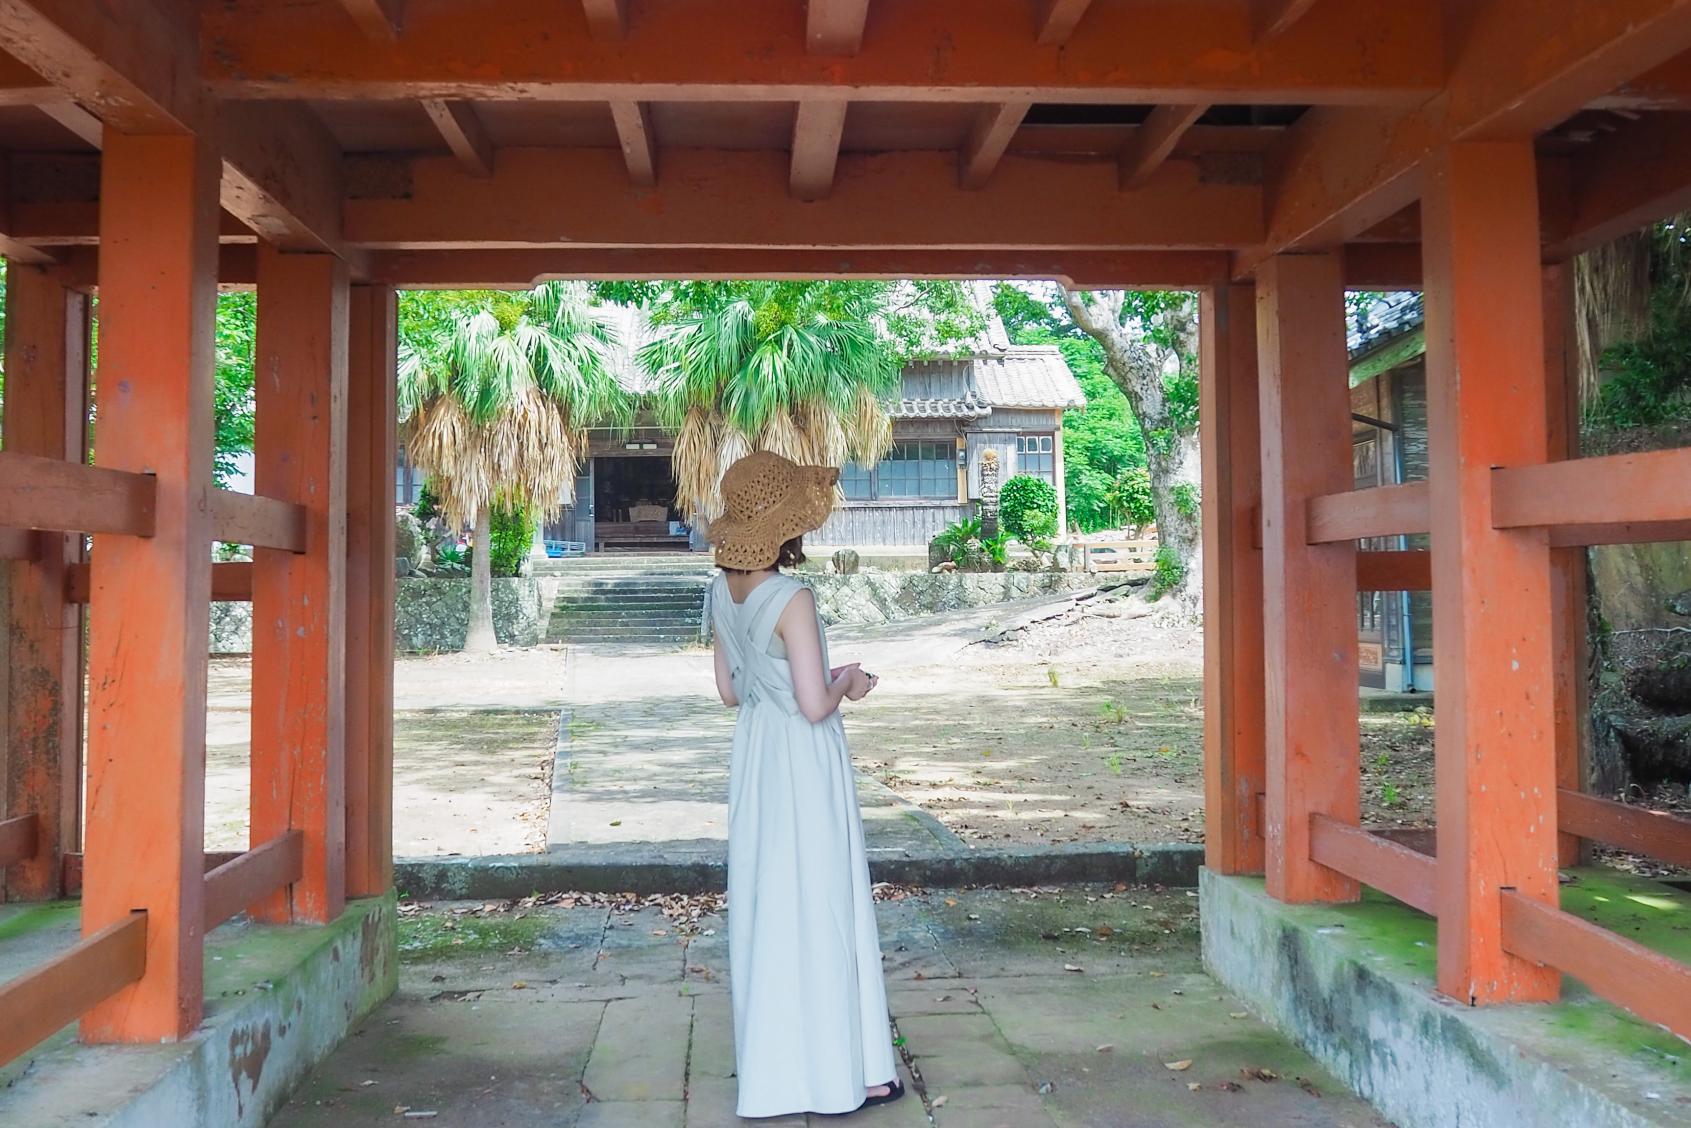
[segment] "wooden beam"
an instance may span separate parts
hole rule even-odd
[[[31,812],[0,820],[0,869],[10,867],[36,858],[40,852],[41,842],[41,820],[36,813]]]
[[[1056,163],[1009,152],[985,187],[971,192],[960,187],[955,155],[936,151],[838,154],[836,136],[843,103],[800,111],[794,156],[764,151],[665,150],[665,183],[652,192],[631,194],[622,154],[611,150],[502,149],[493,177],[472,177],[447,156],[376,162],[370,168],[371,183],[345,202],[345,237],[357,247],[403,250],[469,246],[679,248],[735,247],[814,251],[820,248],[954,248],[985,252],[1015,248],[1115,250],[1224,249],[1251,244],[1262,237],[1261,187],[1161,176],[1135,193],[1119,192],[1114,161]],[[806,176],[802,186],[819,185],[830,164],[837,172],[829,198],[809,203],[788,192],[794,170]]]
[[[347,12],[367,38],[378,43],[393,43],[398,41],[403,26],[404,0],[340,0]]]
[[[1358,551],[1357,556],[1357,583],[1360,591],[1430,591],[1432,586],[1430,554],[1426,551],[1407,550],[1403,551]]]
[[[397,317],[396,294],[391,286],[354,286],[350,295],[348,381],[345,755],[347,896],[378,896],[393,886],[392,790],[393,786],[394,571],[393,470],[396,458]]]
[[[0,1065],[7,1064],[51,1036],[97,1004],[140,980],[146,967],[148,936],[148,913],[137,911],[93,932],[54,958],[0,985]]]
[[[847,107],[846,102],[800,102],[797,107],[791,145],[789,188],[794,199],[811,202],[826,198],[832,190]]]
[[[37,542],[37,534],[32,530],[0,527],[0,561],[25,561],[32,560],[38,551]]]
[[[1566,259],[1691,208],[1691,124],[1684,113],[1647,113],[1586,146],[1571,165],[1569,181],[1570,207],[1566,231],[1552,237],[1547,253],[1552,259]]]
[[[1252,533],[1260,507],[1261,485],[1255,292],[1251,286],[1218,286],[1200,292],[1200,365],[1204,605],[1205,705],[1204,712],[1206,865],[1222,874],[1257,873],[1264,869],[1264,838],[1257,797],[1266,787],[1262,553]]]
[[[289,830],[205,873],[204,928],[206,933],[262,900],[299,881],[304,873],[304,834],[298,830]]]
[[[1516,890],[1506,888],[1497,894],[1504,947],[1516,957],[1576,977],[1596,994],[1627,1009],[1650,1024],[1660,1025],[1682,1038],[1691,1039],[1691,967],[1683,963]]]
[[[1355,699],[1358,656],[1355,617],[1357,570],[1354,541],[1313,545],[1307,525],[1310,499],[1348,488],[1354,481],[1341,268],[1337,254],[1277,257],[1263,264],[1257,280],[1262,447],[1262,516],[1266,693],[1266,872],[1269,895],[1290,902],[1353,900],[1360,894],[1355,880],[1312,861],[1308,840],[1311,814],[1320,813],[1354,826],[1360,819],[1360,793],[1354,751],[1360,737]]]
[[[252,597],[252,563],[248,561],[213,562],[211,573],[211,599],[215,602],[249,602]],[[68,603],[87,604],[90,596],[90,566],[85,562],[68,566],[65,573],[65,598]]]
[[[136,136],[108,130],[102,164],[97,457],[104,466],[155,474],[158,535],[151,538],[95,537],[88,645],[85,867],[82,924],[85,935],[107,928],[140,908],[149,911],[145,976],[85,1014],[80,1031],[86,1041],[156,1042],[184,1037],[199,1025],[203,1003],[202,872],[207,655],[209,642],[210,526],[218,154],[208,139],[192,136]]]
[[[1589,671],[1588,622],[1589,618],[1588,555],[1582,548],[1553,548],[1551,556],[1552,635],[1554,648],[1554,736],[1558,788],[1581,790],[1590,776]],[[1574,266],[1564,263],[1545,265],[1540,272],[1543,301],[1546,428],[1546,457],[1551,460],[1579,457],[1581,402]],[[1591,859],[1580,838],[1558,826],[1558,864],[1569,868]]]
[[[494,148],[472,105],[467,102],[438,99],[425,99],[421,104],[448,146],[469,175],[481,177],[491,176],[494,165]]]
[[[11,686],[0,746],[0,785],[5,788],[3,811],[35,813],[39,818],[40,851],[0,879],[7,899],[48,900],[62,896],[60,855],[80,845],[83,693],[83,615],[65,598],[65,573],[83,558],[83,535],[37,533],[29,560],[1,566],[9,575],[10,604],[0,603],[11,647],[4,674]],[[68,468],[82,470],[87,455],[90,318],[88,295],[67,289],[62,271],[14,264],[7,272],[5,337],[6,377],[3,442],[6,452],[60,461]]]
[[[137,132],[182,132],[199,127],[207,111],[198,78],[199,36],[195,9],[185,5],[160,6],[152,0],[134,0],[121,6],[86,3],[82,0],[0,0],[0,38],[6,53],[40,75],[46,76],[66,95],[98,116],[108,127]]]
[[[684,276],[701,279],[809,279],[837,277],[989,279],[1032,278],[1057,280],[1074,289],[1136,288],[1197,290],[1226,279],[1231,262],[1225,252],[1179,251],[985,250],[733,249],[586,249],[555,247],[549,249],[393,251],[373,253],[369,260],[369,281],[404,288],[481,288],[526,287],[544,278],[633,279]]]
[[[213,541],[301,553],[308,549],[307,519],[301,505],[275,498],[238,493],[222,489],[213,489],[208,504]]]
[[[1691,448],[1671,449],[1496,468],[1492,470],[1492,526],[1501,529],[1543,526],[1586,526],[1680,522],[1691,521]]]
[[[1029,0],[889,0],[874,6],[874,33],[852,57],[813,54],[793,0],[736,0],[730,21],[716,4],[642,4],[622,40],[597,39],[587,25],[559,19],[557,3],[501,4],[495,20],[477,5],[438,3],[412,5],[401,42],[373,53],[367,41],[347,35],[344,15],[291,5],[202,5],[202,73],[219,99],[478,99],[701,102],[834,100],[989,104],[1016,101],[1075,103],[1353,104],[1418,106],[1444,87],[1445,49],[1440,12],[1426,5],[1322,4],[1276,41],[1258,46],[1248,18],[1218,18],[1215,4],[1094,4],[1084,29],[1058,52],[1029,43]],[[1129,43],[1157,45],[1155,50],[1122,50]]]
[[[609,107],[631,183],[640,188],[650,188],[657,184],[657,147],[648,104],[638,102],[612,101]]]
[[[101,147],[103,138],[103,126],[100,120],[72,100],[62,100],[41,103],[39,107],[43,113],[77,137],[97,150]]]
[[[1265,42],[1285,33],[1309,12],[1317,0],[1251,0],[1255,30],[1258,42]]]
[[[1558,822],[1561,831],[1672,865],[1691,868],[1691,820],[1666,812],[1628,805],[1562,786],[1557,795]]]
[[[1018,102],[985,106],[978,111],[961,155],[960,182],[964,189],[980,188],[989,180],[1031,104]]]
[[[332,135],[309,107],[296,104],[254,103],[223,106],[218,111],[218,141],[224,160],[220,197],[221,205],[269,243],[288,250],[342,252],[342,203],[344,194],[340,150]]]
[[[0,524],[10,528],[151,537],[155,528],[155,480],[152,475],[117,470],[7,450],[0,453]]]
[[[1142,187],[1166,161],[1183,135],[1208,109],[1208,105],[1163,105],[1154,108],[1148,118],[1135,129],[1132,139],[1122,154],[1120,164],[1120,184],[1125,191]]]
[[[805,42],[809,51],[818,55],[841,56],[856,55],[861,48],[870,0],[806,0]]]
[[[1534,0],[1489,0],[1468,10],[1445,97],[1404,113],[1358,108],[1311,110],[1289,129],[1276,154],[1268,198],[1272,201],[1269,236],[1262,251],[1240,263],[1245,272],[1261,254],[1297,246],[1330,246],[1355,236],[1411,203],[1420,192],[1419,170],[1435,149],[1449,141],[1528,136],[1558,124],[1588,103],[1634,76],[1691,48],[1691,7],[1679,0],[1580,0],[1548,7]],[[1328,17],[1327,8],[1348,5],[1320,5],[1287,33],[1296,36]]]
[[[1429,915],[1437,915],[1435,871],[1436,863],[1434,858],[1354,825],[1350,825],[1321,814],[1312,814],[1309,840],[1311,858],[1323,866],[1351,877]]]
[[[1492,467],[1542,459],[1548,444],[1542,285],[1534,158],[1531,141],[1452,145],[1435,155],[1422,208],[1427,264],[1426,315],[1430,510],[1434,600],[1436,798],[1439,868],[1438,989],[1470,1005],[1547,1000],[1558,995],[1558,976],[1508,953],[1501,939],[1496,890],[1506,886],[1553,905],[1557,891],[1551,560],[1547,538],[1497,530],[1492,524]]]
[[[1309,499],[1306,524],[1310,544],[1345,542],[1374,537],[1426,533],[1429,527],[1429,488],[1427,482],[1413,482],[1317,496]]]
[[[1554,548],[1583,547],[1612,544],[1631,544],[1691,541],[1691,520],[1674,521],[1550,526],[1549,532],[1550,545]]]
[[[1075,28],[1092,4],[1092,0],[1039,0],[1036,24],[1036,42],[1042,46],[1060,47],[1065,45],[1073,34]]]
[[[593,40],[601,42],[615,42],[623,39],[627,32],[627,21],[625,0],[581,0],[588,31]]]

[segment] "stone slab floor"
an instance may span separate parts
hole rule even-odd
[[[910,1094],[902,1102],[852,1116],[851,1122],[882,1128],[1219,1125],[1381,1126],[1384,1122],[1294,1046],[1257,1021],[1200,969],[1195,893],[1120,887],[1054,890],[880,891],[879,914],[890,1004]],[[698,1128],[745,1123],[804,1126],[803,1115],[751,1122],[736,1119],[725,921],[714,900],[612,903],[579,897],[564,905],[416,905],[401,920],[401,988],[316,1072],[272,1123],[279,1128],[401,1124],[602,1128]],[[811,1115],[812,1126],[840,1120]]]

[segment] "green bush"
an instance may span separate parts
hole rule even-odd
[[[525,508],[496,506],[491,513],[491,574],[496,577],[510,577],[518,575],[532,548],[535,530],[535,524],[531,513]]]
[[[425,480],[419,490],[418,496],[413,508],[413,514],[419,523],[426,526],[431,520],[441,515],[438,496],[433,492],[429,483]]]
[[[1200,502],[1198,489],[1192,483],[1178,483],[1172,488],[1171,495],[1176,511],[1186,517],[1193,517],[1198,511]]]
[[[998,535],[988,538],[982,536],[982,522],[977,518],[965,518],[949,526],[933,538],[931,544],[946,559],[966,571],[987,570],[986,565],[1003,566],[1007,559],[1008,535],[1001,531]]]
[[[1150,581],[1148,595],[1152,601],[1159,599],[1181,583],[1185,576],[1185,565],[1172,547],[1165,545],[1158,549],[1155,558],[1155,568]]]
[[[999,517],[1002,528],[1016,539],[1032,548],[1046,544],[1057,531],[1058,523],[1056,493],[1052,485],[1041,479],[1026,475],[1015,475],[1004,483],[1000,495]]]
[[[1112,505],[1134,525],[1146,525],[1155,521],[1155,505],[1148,471],[1141,467],[1125,469],[1113,485],[1110,497]]]

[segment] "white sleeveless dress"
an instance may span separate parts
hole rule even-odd
[[[729,800],[728,903],[730,972],[738,1083],[738,1115],[764,1117],[800,1112],[843,1113],[858,1108],[868,1087],[887,1084],[896,1074],[862,824],[842,721],[837,713],[814,725],[798,709],[784,646],[773,634],[780,615],[803,584],[779,573],[753,590],[742,605],[735,603],[721,574],[712,590],[713,627],[726,653],[740,707],[733,740]],[[825,632],[822,636],[823,679],[829,667]]]

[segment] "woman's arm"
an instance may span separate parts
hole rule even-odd
[[[716,686],[723,704],[729,707],[737,707],[739,702],[732,683],[732,676],[724,645],[719,635],[714,645],[714,662]]]
[[[856,689],[858,698],[867,690],[868,678],[853,664],[844,668],[838,677],[830,677],[823,665],[821,637],[817,625],[814,596],[809,589],[796,592],[784,609],[775,631],[785,644],[797,702],[803,715],[813,723],[819,723],[837,711],[840,702]]]

